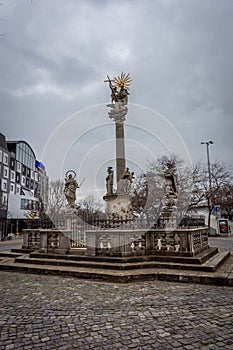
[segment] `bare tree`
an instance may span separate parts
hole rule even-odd
[[[59,216],[63,214],[65,209],[66,199],[63,191],[64,189],[64,185],[62,180],[58,179],[56,180],[52,180],[49,185],[49,192],[48,199],[47,214],[49,217],[51,221],[55,222],[58,220]]]
[[[221,209],[221,215],[231,220],[233,219],[233,184],[228,184],[223,186],[222,186],[216,194],[214,200],[216,204],[220,205]]]
[[[84,221],[88,220],[92,220],[105,217],[104,216],[104,215],[101,209],[102,209],[102,206],[100,202],[96,200],[94,196],[92,195],[90,195],[84,198],[79,201],[80,208],[78,214]]]
[[[192,186],[192,169],[186,165],[184,161],[177,156],[173,154],[168,156],[166,155],[158,158],[156,162],[149,162],[147,167],[148,167],[146,174],[140,176],[135,179],[134,184],[133,210],[135,214],[139,214],[151,223],[156,222],[159,218],[162,208],[162,201],[165,193],[164,184],[164,173],[167,167],[167,163],[169,162],[173,164],[177,181],[178,195],[177,207],[181,219],[182,217],[188,210],[191,198]]]
[[[218,161],[216,161],[210,165],[210,182],[209,179],[209,174],[204,164],[200,162],[196,164],[193,170],[193,195],[192,200],[190,205],[190,209],[194,207],[200,206],[201,204],[207,206],[208,212],[208,226],[210,226],[210,221],[211,213],[215,205],[222,201],[221,197],[224,196],[224,189],[231,187],[233,178],[231,171],[227,165]]]

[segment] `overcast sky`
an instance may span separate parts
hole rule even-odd
[[[1,0],[0,13],[0,83],[1,131],[8,140],[23,139],[30,143],[36,154],[38,159],[42,158],[44,147],[54,133],[55,129],[66,123],[69,117],[84,109],[97,105],[103,105],[110,101],[110,91],[105,81],[107,73],[112,77],[124,72],[130,72],[133,80],[130,87],[130,103],[144,106],[160,113],[181,137],[193,162],[206,159],[206,148],[199,142],[213,140],[210,151],[212,160],[218,159],[232,165],[233,127],[233,100],[232,96],[233,84],[233,47],[232,43],[233,25],[233,0],[227,0],[105,0],[16,0]],[[94,134],[89,133],[84,143],[78,143],[79,133],[65,151],[68,159],[75,158],[75,149],[80,149],[86,145],[86,152],[94,152],[95,138],[97,147],[101,142],[101,128],[97,128]],[[159,131],[159,120],[155,118],[154,125],[148,123],[147,117],[142,113],[141,127],[147,123],[147,128]],[[103,123],[110,123],[107,108],[102,117]],[[55,157],[59,163],[59,148],[64,147],[61,137]],[[106,130],[110,138],[115,136],[109,124]],[[96,127],[90,118],[87,130]],[[138,135],[142,148],[146,137]],[[130,123],[134,125],[134,115],[130,113]],[[100,165],[108,165],[107,157]],[[68,167],[74,164],[61,160]],[[79,114],[77,128],[82,119]],[[78,164],[84,159],[77,159]],[[160,152],[160,147],[155,145]]]

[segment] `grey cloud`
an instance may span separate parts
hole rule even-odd
[[[232,74],[233,48],[231,44],[233,5],[231,0],[202,0],[90,1],[59,0],[53,1],[38,0],[28,1],[2,1],[0,17],[4,19],[1,23],[1,30],[6,31],[8,36],[0,37],[0,64],[1,68],[0,93],[2,131],[7,133],[7,138],[29,137],[36,152],[40,153],[46,140],[55,127],[71,114],[80,109],[109,100],[109,92],[103,81],[107,75],[117,75],[123,70],[131,73],[133,80],[130,90],[130,101],[153,108],[166,116],[176,127],[186,142],[194,161],[200,158],[205,159],[205,152],[200,149],[200,141],[214,137],[218,146],[214,151],[216,156],[228,163],[232,163],[231,149],[233,145],[232,136]],[[43,132],[34,134],[34,126]]]

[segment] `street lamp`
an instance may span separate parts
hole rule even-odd
[[[208,205],[209,209],[208,222],[208,226],[210,229],[210,221],[211,209],[210,211],[211,205],[211,193],[212,189],[211,176],[210,163],[209,146],[210,145],[214,144],[214,142],[212,140],[210,141],[201,142],[201,144],[206,144],[207,154],[207,160],[208,170],[209,184],[209,188]]]

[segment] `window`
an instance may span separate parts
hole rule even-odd
[[[10,168],[13,170],[15,170],[15,159],[11,158],[10,163]]]
[[[24,187],[26,184],[26,180],[25,176],[22,176],[21,181],[21,183]]]
[[[21,199],[21,209],[27,209],[27,200],[25,199]]]
[[[19,195],[20,193],[20,186],[18,185],[16,185],[16,194]]]
[[[31,175],[30,170],[31,169],[27,168],[27,177],[30,177]]]
[[[20,184],[20,175],[17,171],[16,176],[16,181],[15,179],[16,183]]]
[[[16,148],[16,159],[26,166],[30,168],[31,170],[35,170],[35,161],[36,161],[34,153],[29,145],[24,142],[18,142]]]
[[[3,156],[3,163],[6,165],[8,165],[8,154],[4,153]]]
[[[2,161],[2,150],[0,150],[0,164]]]
[[[34,201],[27,199],[21,199],[21,209],[26,210],[33,210],[34,206]]]
[[[14,195],[15,191],[15,184],[12,184],[11,182],[10,187],[10,193],[13,193]]]
[[[1,185],[1,189],[4,191],[8,190],[7,189],[7,181],[3,179],[2,178]]]
[[[33,190],[34,186],[34,181],[32,179],[30,182],[30,189]]]
[[[26,166],[22,165],[22,171],[23,175],[27,176],[26,175]]]
[[[17,162],[17,172],[21,172],[21,163],[19,162]]]
[[[5,166],[4,165],[3,176],[4,178],[8,178],[9,176],[9,168],[8,168]]]
[[[8,198],[7,194],[3,193],[2,196],[2,204],[7,204],[7,198]]]
[[[11,170],[10,175],[11,173],[11,175],[10,179],[11,177],[11,181],[15,182],[15,172]]]

